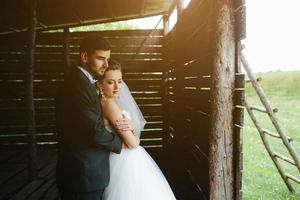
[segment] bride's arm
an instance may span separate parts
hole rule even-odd
[[[118,105],[113,101],[107,101],[104,103],[102,103],[103,113],[104,117],[112,124],[114,125],[114,123],[118,120],[122,118],[122,114],[120,109]],[[139,146],[140,142],[139,138],[131,131],[120,131],[119,133],[123,139],[124,141],[124,142],[128,148],[135,148]]]

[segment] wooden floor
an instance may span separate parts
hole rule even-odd
[[[27,157],[26,150],[22,149],[14,150],[0,149],[0,199],[25,200],[36,200],[40,199],[53,200],[59,199],[58,191],[55,182],[55,165],[57,157],[56,154],[56,150],[52,148],[38,148],[38,168],[39,170],[38,179],[31,182],[27,181]],[[169,165],[163,164],[162,159],[155,156],[158,154],[150,150],[149,151],[160,166],[167,178],[175,194],[177,199],[181,200],[204,199],[198,188],[194,186],[188,177],[188,173],[186,173],[182,170],[175,168],[176,164]]]

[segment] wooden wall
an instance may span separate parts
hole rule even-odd
[[[124,76],[147,121],[142,137],[142,144],[147,147],[159,148],[164,147],[168,152],[168,165],[186,173],[199,191],[199,195],[204,193],[203,199],[209,198],[209,151],[211,116],[212,70],[214,65],[215,47],[215,24],[214,1],[206,0],[193,0],[183,13],[173,30],[164,38],[162,30],[155,31],[151,37],[147,36],[151,30],[111,31],[98,32],[112,43],[112,57],[122,61]],[[21,34],[8,36],[0,36],[0,43],[0,145],[26,144],[24,98],[25,42],[25,36]],[[64,50],[64,33],[39,33],[37,39],[34,89],[36,112],[37,136],[38,144],[56,144],[54,106],[54,98],[57,84],[63,80],[65,71]],[[241,128],[243,124],[243,77],[237,65],[235,73],[234,108],[233,114],[234,136],[234,161],[233,166],[236,191],[235,198],[240,199],[241,177]],[[70,47],[70,60],[72,67],[77,63],[80,40],[85,36],[92,33],[78,32],[69,34]],[[239,63],[239,49],[237,42],[236,62]],[[141,48],[142,42],[146,46]]]
[[[162,147],[163,143],[162,90],[163,74],[160,67],[162,60],[161,52],[162,46],[162,30],[154,31],[149,37],[150,30],[127,30],[121,31],[83,32],[69,33],[69,61],[72,67],[76,66],[79,58],[79,46],[81,39],[90,34],[99,34],[108,39],[112,45],[112,58],[120,60],[123,65],[124,78],[141,108],[147,122],[146,126],[142,134],[142,144],[147,147]],[[25,58],[26,42],[26,35],[20,33],[6,36],[0,36],[0,130],[0,145],[22,145],[26,144],[25,112],[24,93],[25,68],[26,64]],[[34,92],[34,100],[36,115],[36,128],[38,144],[56,144],[55,126],[54,99],[56,93],[57,85],[64,80],[65,65],[64,44],[65,36],[63,32],[55,32],[53,33],[38,33],[37,37],[35,57]],[[141,49],[141,44],[145,45]]]
[[[192,1],[190,7],[182,15],[175,28],[166,38],[164,45],[165,60],[170,61],[165,64],[166,87],[165,90],[167,107],[165,111],[166,119],[168,123],[168,127],[166,127],[166,136],[169,143],[170,150],[175,151],[181,156],[181,162],[183,167],[194,181],[198,188],[204,191],[208,195],[208,181],[209,143],[208,138],[209,134],[210,114],[210,95],[213,52],[212,53],[213,31],[210,22],[210,18],[212,13],[211,4],[207,1]]]
[[[204,191],[205,198],[209,199],[210,185],[209,169],[210,161],[209,143],[210,135],[211,115],[211,102],[213,65],[214,65],[216,31],[215,22],[215,2],[208,0],[195,1],[191,2],[184,12],[173,30],[165,37],[163,54],[165,63],[164,67],[165,73],[164,110],[165,118],[166,146],[170,152],[175,152],[177,165],[187,172],[199,191],[199,194]],[[243,86],[241,83],[244,78],[237,67],[234,76],[239,78],[236,81],[236,86],[234,98],[235,110],[232,114],[234,120],[231,124],[236,127],[232,134],[234,138],[235,146],[233,167],[236,191],[238,199],[241,185],[241,176],[240,172],[241,161],[240,130],[242,123],[242,104]],[[236,63],[240,62],[238,61],[238,51],[236,55]]]

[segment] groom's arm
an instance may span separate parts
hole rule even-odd
[[[108,102],[102,102],[102,106],[105,118],[109,120],[111,124],[116,124],[115,122],[120,120],[121,118],[122,120],[122,113],[119,107],[116,102],[112,101]],[[136,136],[133,131],[129,129],[127,131],[126,129],[128,128],[123,128],[123,131],[119,132],[124,142],[128,148],[134,148],[138,147],[140,143],[140,139],[137,137]],[[123,126],[128,126],[128,124],[123,124]]]
[[[120,153],[122,146],[122,139],[117,135],[112,133],[105,129],[103,122],[100,117],[100,115],[95,108],[95,102],[92,102],[88,92],[87,87],[86,89],[79,87],[73,86],[72,96],[73,96],[71,104],[72,105],[77,116],[76,115],[77,120],[80,124],[81,128],[86,135],[95,145],[108,150],[116,153]]]

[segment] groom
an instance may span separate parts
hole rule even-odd
[[[123,145],[122,139],[117,135],[106,130],[101,117],[101,109],[98,96],[94,85],[95,81],[94,78],[103,75],[105,70],[108,66],[108,60],[110,57],[110,45],[104,38],[97,36],[89,36],[83,40],[80,49],[80,66],[76,67],[67,78],[58,91],[56,101],[56,119],[58,138],[58,157],[56,174],[57,180],[57,184],[62,200],[66,199],[71,200],[75,199],[78,200],[101,200],[104,189],[108,184],[109,180],[109,152],[120,153]],[[125,119],[120,119],[116,125],[116,129],[120,131],[130,130],[134,127]]]

